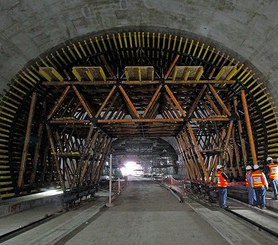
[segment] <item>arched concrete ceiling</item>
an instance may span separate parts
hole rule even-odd
[[[68,40],[84,35],[107,30],[113,31],[128,29],[143,29],[149,27],[155,30],[168,28],[177,32],[183,32],[202,39],[215,45],[219,48],[232,50],[240,56],[240,62],[254,66],[262,73],[260,77],[266,82],[273,98],[278,98],[278,60],[277,56],[278,30],[278,0],[245,0],[241,1],[231,0],[227,1],[217,0],[201,0],[197,1],[189,0],[180,1],[176,0],[97,0],[93,1],[79,0],[42,0],[38,1],[34,0],[23,1],[13,0],[0,0],[0,68],[1,90],[10,80],[26,63],[55,46]]]

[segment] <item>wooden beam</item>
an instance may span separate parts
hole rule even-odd
[[[61,81],[42,82],[43,85],[48,86],[66,86],[70,85],[77,86],[75,85],[86,86],[102,86],[113,85],[117,84],[117,82],[113,80],[109,80],[107,81],[65,81],[59,82]]]
[[[102,104],[95,116],[95,118],[98,118],[101,112],[106,105],[109,100],[114,92],[116,88],[116,85],[114,85],[108,95],[105,100]]]
[[[152,85],[159,84],[162,82],[158,81],[144,80],[140,81],[134,80],[130,80],[128,81],[122,81],[121,83],[125,85]]]
[[[181,55],[177,54],[174,60],[170,66],[168,70],[165,75],[164,79],[168,79],[169,75],[170,75],[172,70],[176,64],[180,56]]]
[[[176,80],[174,81],[170,80],[166,80],[165,83],[167,84],[184,85],[201,84],[231,84],[231,85],[235,83],[237,81],[233,80],[228,81],[226,80]]]
[[[137,111],[136,110],[136,109],[129,98],[127,94],[121,85],[119,85],[119,88],[121,92],[123,95],[124,99],[126,102],[130,112],[133,118],[140,118],[140,117]]]
[[[212,85],[209,85],[209,87],[214,96],[222,108],[226,113],[228,116],[231,116],[231,113],[230,112],[220,97]]]
[[[82,81],[58,81],[42,82],[43,85],[48,86],[54,86],[56,87],[72,85],[77,86],[75,85],[86,86],[100,86],[115,85],[118,83],[114,80],[100,81],[86,81],[80,80]],[[171,80],[167,80],[166,79],[165,84],[183,85],[204,84],[227,84],[231,85],[235,83],[237,81],[233,80],[228,81],[226,80],[177,80],[173,81]],[[131,85],[151,85],[160,84],[161,82],[157,80],[151,81],[153,80],[141,80],[143,81],[135,80],[131,80],[129,81],[122,81],[122,84]]]
[[[60,97],[55,105],[52,109],[47,117],[48,121],[50,119],[57,110],[64,100],[68,93],[70,89],[70,86],[67,86],[64,91],[62,95]]]
[[[105,67],[109,74],[112,78],[116,79],[116,77],[110,66],[108,64],[104,56],[105,55],[101,55],[100,57],[102,61],[103,62]]]
[[[198,159],[200,163],[200,165],[203,171],[204,176],[206,181],[210,181],[209,176],[207,172],[203,158],[198,145],[197,142],[197,141],[192,128],[190,124],[191,123],[188,123],[186,124],[189,131],[189,133],[191,137],[192,141],[194,145],[194,149],[196,152],[198,156]]]
[[[242,105],[243,105],[244,112],[246,124],[248,134],[249,142],[251,150],[251,152],[254,166],[256,163],[257,165],[257,159],[255,147],[252,131],[250,120],[248,109],[248,107],[246,99],[245,91],[243,90],[241,90]]]
[[[181,113],[183,116],[184,117],[186,117],[186,114],[182,107],[181,107],[179,103],[168,86],[167,85],[163,86],[165,87],[166,91],[173,101],[175,105],[176,105],[178,109]]]
[[[35,148],[33,160],[33,167],[30,179],[30,185],[32,186],[35,180],[37,171],[37,167],[39,158],[39,155],[41,147],[42,137],[44,127],[44,123],[42,120],[39,124],[38,134],[37,135],[38,139],[36,143]],[[43,110],[42,115],[45,115],[46,109],[46,101],[44,101],[43,106]]]
[[[94,148],[95,150],[96,148],[96,143],[98,136],[99,138],[100,132],[101,131],[97,130],[94,135],[91,141],[88,152],[92,152]],[[89,165],[90,156],[86,158],[82,167],[82,171],[80,175],[80,181],[83,182],[83,179],[86,173],[87,169]],[[97,151],[94,151],[94,154],[96,154],[95,152]],[[91,164],[93,164],[92,162]]]
[[[181,117],[179,111],[175,106],[168,95],[166,93],[165,96],[164,96],[167,102],[169,103],[170,107],[169,107],[171,115],[174,117],[172,118],[179,118]]]
[[[196,108],[199,102],[207,88],[206,84],[202,89],[193,103],[193,104],[189,110],[187,115],[188,115],[189,118],[193,112]]]
[[[95,178],[95,181],[98,181],[99,180],[101,175],[103,171],[104,166],[105,166],[104,162],[106,157],[110,151],[112,144],[111,145],[112,141],[112,138],[108,138],[110,139],[108,140],[106,148],[104,150],[104,154],[103,152],[102,157],[100,161],[101,162],[100,164],[100,168]]]
[[[247,157],[246,148],[245,143],[246,145],[244,138],[242,136],[243,131],[242,126],[242,122],[239,115],[237,108],[238,104],[237,98],[235,96],[234,99],[234,110],[238,118],[237,120],[238,128],[238,135],[240,140],[242,153],[243,158],[243,162],[246,167],[247,161]]]
[[[90,120],[81,120],[70,118],[58,118],[60,119],[56,118],[58,119],[54,119],[49,122],[52,124],[86,124],[90,123]]]
[[[159,86],[156,91],[148,105],[142,116],[144,119],[153,105],[154,101],[156,101],[160,93],[160,91],[162,87],[162,85],[159,85]]]
[[[92,124],[89,130],[88,134],[85,141],[85,145],[82,151],[81,156],[78,162],[77,167],[74,173],[73,181],[73,185],[75,185],[77,187],[79,185],[80,179],[77,177],[80,177],[80,173],[83,166],[83,163],[85,155],[88,149],[89,147],[90,149],[89,142],[93,133],[94,127]],[[88,157],[90,157],[91,154],[89,153]]]
[[[183,137],[179,135],[179,136],[176,137],[178,147],[180,150],[180,152],[183,158],[184,164],[190,179],[194,179],[195,178],[194,173],[194,171],[192,169],[193,167],[189,162],[187,158],[186,148],[186,144],[184,142],[182,138]]]
[[[56,171],[57,171],[61,186],[62,186],[63,191],[65,191],[65,184],[64,179],[61,172],[60,163],[56,155],[55,145],[53,139],[53,138],[50,127],[48,126],[50,125],[46,125],[46,127],[48,134],[48,138],[50,145],[52,153],[52,156],[54,160],[56,167]]]
[[[22,187],[24,183],[24,179],[23,179],[25,171],[27,157],[30,139],[30,136],[32,128],[32,123],[35,110],[36,103],[37,97],[37,93],[35,92],[33,92],[32,96],[31,101],[28,118],[27,125],[24,142],[21,160],[19,174],[18,178],[17,187],[20,188]]]
[[[209,94],[206,94],[205,96],[208,101],[209,101],[211,105],[213,110],[215,111],[217,115],[221,115],[221,113],[217,107],[212,99]]]
[[[208,118],[192,118],[191,121],[196,121],[196,122],[198,121],[203,122],[218,121],[229,121],[229,118],[225,117],[210,117]]]
[[[80,101],[87,113],[90,118],[94,118],[93,117],[92,113],[87,103],[82,95],[75,86],[72,86],[76,94]]]
[[[105,124],[112,123],[177,123],[182,122],[185,120],[181,118],[166,119],[162,119],[158,118],[154,119],[140,118],[142,119],[111,119],[113,120],[107,119],[102,119],[96,120],[97,123],[101,123]]]
[[[227,154],[227,151],[230,141],[231,134],[233,126],[233,121],[231,121],[229,125],[226,137],[226,141],[224,147],[221,159],[222,161],[222,163],[225,158],[225,154]]]
[[[235,133],[235,129],[233,126],[232,134],[233,146],[235,154],[235,158],[237,166],[237,167],[239,174],[240,177],[243,177],[243,173],[240,165],[240,158],[238,146],[236,140]]]

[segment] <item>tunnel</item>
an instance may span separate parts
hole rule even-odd
[[[1,198],[7,198],[37,192],[42,188],[51,187],[60,188],[65,192],[81,192],[93,189],[101,175],[109,155],[124,139],[126,147],[125,156],[136,140],[140,140],[142,145],[148,145],[150,140],[152,146],[161,141],[176,154],[170,161],[177,174],[179,168],[183,167],[188,179],[210,181],[214,176],[216,164],[225,164],[227,174],[237,180],[243,180],[246,164],[259,164],[264,168],[266,156],[276,157],[277,135],[276,113],[274,103],[264,81],[260,77],[256,67],[250,68],[231,51],[216,44],[206,43],[201,36],[193,38],[190,34],[182,34],[175,30],[162,29],[158,32],[146,27],[146,29],[128,28],[121,30],[94,33],[68,40],[45,52],[29,62],[11,81],[2,96],[1,105]],[[115,152],[115,160],[120,153]]]
[[[0,243],[7,244],[219,244],[276,244],[278,235],[277,220],[278,201],[270,177],[274,175],[267,162],[268,157],[278,162],[278,132],[277,128],[278,80],[277,52],[278,0],[225,0],[159,0],[84,0],[36,1],[0,0]],[[256,165],[262,171],[260,181],[265,183],[265,203],[255,200],[254,190],[248,184],[247,171]],[[224,174],[217,173],[220,164],[223,168]],[[263,171],[268,179],[262,181]]]

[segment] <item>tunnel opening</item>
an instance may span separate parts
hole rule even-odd
[[[81,192],[94,189],[102,173],[108,155],[111,151],[114,139],[144,139],[146,145],[149,139],[166,139],[174,143],[178,151],[179,159],[184,166],[189,179],[209,180],[213,178],[216,165],[222,162],[235,178],[243,178],[246,164],[259,162],[262,166],[267,154],[276,157],[277,135],[276,113],[267,89],[253,71],[227,53],[222,52],[199,41],[173,34],[141,32],[124,32],[122,33],[90,36],[82,40],[74,40],[48,52],[24,68],[11,82],[1,101],[1,146],[1,180],[0,191],[2,199],[22,195],[38,191],[43,187],[53,186],[61,188],[65,192]]]

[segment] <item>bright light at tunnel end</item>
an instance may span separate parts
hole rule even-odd
[[[130,175],[134,175],[132,176],[136,175],[136,170],[141,169],[141,165],[137,164],[136,162],[130,161],[125,163],[124,167],[121,168],[121,171],[124,176]]]

